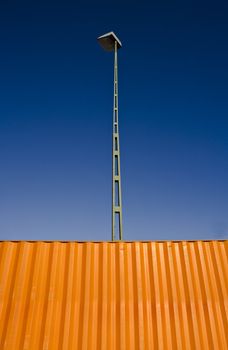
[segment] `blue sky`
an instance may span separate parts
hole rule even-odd
[[[100,48],[96,40],[98,36],[113,29],[120,38],[124,47],[119,52],[119,112],[123,208],[123,234],[125,240],[221,239],[228,237],[228,65],[228,2],[205,3],[197,2],[162,1],[72,2],[47,2],[1,2],[0,15],[0,239],[63,240],[109,240],[111,236],[111,167],[113,68],[113,56]]]

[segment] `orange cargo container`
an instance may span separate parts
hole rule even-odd
[[[41,242],[29,242],[25,241],[15,242],[6,241],[0,243],[0,349],[14,350],[21,349],[37,350],[46,349],[102,349],[107,350],[118,349],[221,349],[228,349],[228,268],[227,260],[228,246],[226,241],[162,242]]]

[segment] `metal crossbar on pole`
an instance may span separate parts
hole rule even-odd
[[[118,60],[117,53],[118,49],[122,47],[122,45],[120,41],[112,31],[98,38],[99,42],[104,49],[108,51],[114,51],[114,88],[113,111],[113,128],[112,151],[112,241],[116,240],[123,240],[122,221],[122,201],[121,180],[120,157],[119,127],[118,118]]]

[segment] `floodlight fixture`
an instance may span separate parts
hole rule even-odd
[[[122,43],[121,42],[118,38],[113,31],[108,33],[107,33],[97,38],[98,41],[102,48],[107,51],[115,51],[115,42],[117,45],[117,49],[119,49],[122,47]]]

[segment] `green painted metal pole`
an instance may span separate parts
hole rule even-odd
[[[117,234],[119,240],[123,240],[122,223],[122,201],[121,180],[120,157],[119,127],[118,118],[118,70],[117,47],[117,43],[115,40],[114,61],[114,92],[113,115],[113,131],[112,154],[112,240],[115,241]]]

